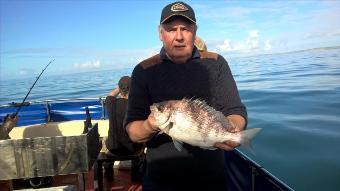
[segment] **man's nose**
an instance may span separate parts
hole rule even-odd
[[[176,40],[180,41],[183,40],[183,33],[181,29],[177,29],[176,34]]]

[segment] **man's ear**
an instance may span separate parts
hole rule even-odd
[[[158,30],[159,34],[159,38],[162,42],[163,40],[162,30],[163,30],[161,25],[159,25]]]

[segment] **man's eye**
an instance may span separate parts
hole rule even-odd
[[[176,28],[174,27],[165,27],[164,29],[168,32],[172,31],[176,31]]]

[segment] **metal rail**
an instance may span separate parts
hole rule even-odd
[[[96,98],[74,98],[58,99],[42,100],[27,102],[25,102],[26,104],[22,106],[28,106],[38,104],[42,104],[45,106],[45,110],[47,117],[47,122],[51,122],[53,121],[51,115],[51,108],[50,104],[53,103],[59,103],[66,102],[71,103],[69,102],[84,101],[99,101],[100,105],[102,106],[100,119],[104,120],[105,118],[106,109],[105,108],[105,101],[106,97],[100,97]],[[8,103],[10,104],[0,105],[0,109],[2,107],[18,107],[23,105],[21,104],[19,105],[15,103]]]
[[[268,177],[270,177],[271,182],[277,186],[277,187],[281,187],[285,188],[284,190],[294,191],[294,189],[293,189],[285,183],[279,179],[263,167],[250,158],[245,154],[238,149],[235,149],[235,152],[249,164],[251,164],[252,176],[252,190],[255,190],[256,178],[255,178],[262,170],[262,173],[266,175]]]
[[[54,102],[71,101],[80,101],[84,100],[82,101],[91,100],[100,100],[104,98],[105,101],[106,96],[100,96],[102,97],[94,98],[73,98],[57,99],[40,100],[33,101],[27,102],[30,104],[28,105],[35,104],[50,102]],[[13,107],[13,104],[15,103],[10,103],[6,104],[0,105],[0,107]]]

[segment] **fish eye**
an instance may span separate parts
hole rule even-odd
[[[162,105],[158,105],[157,108],[159,111],[164,111],[164,106]]]

